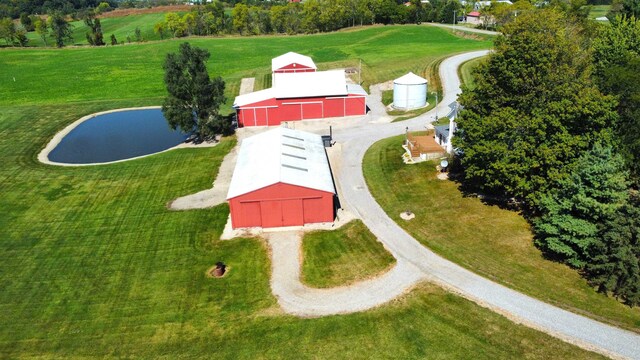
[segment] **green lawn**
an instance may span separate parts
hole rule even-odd
[[[607,15],[611,8],[611,5],[592,5],[591,8],[589,15],[589,18],[594,19],[605,16]]]
[[[466,86],[469,89],[473,89],[475,86],[475,81],[472,72],[474,68],[478,66],[481,62],[486,60],[486,57],[482,57],[467,61],[462,64],[458,70],[458,75],[460,76],[462,84]]]
[[[229,210],[225,204],[212,209],[180,212],[168,211],[165,204],[171,199],[209,187],[222,158],[236,142],[232,137],[213,148],[176,150],[133,161],[101,166],[70,168],[41,165],[36,160],[37,153],[57,130],[84,114],[116,107],[147,104],[128,100],[105,102],[86,102],[82,104],[3,106],[0,112],[0,179],[2,186],[0,226],[0,352],[2,358],[30,357],[41,358],[131,357],[138,358],[288,358],[295,353],[297,358],[423,358],[428,355],[443,358],[591,358],[598,357],[526,327],[428,284],[392,304],[364,313],[305,320],[282,314],[269,288],[269,263],[265,244],[255,239],[218,240]],[[224,261],[231,269],[223,279],[208,278],[205,273],[216,261]]]
[[[119,43],[126,43],[128,35],[133,43],[136,41],[135,32],[136,26],[140,29],[143,41],[160,40],[160,36],[153,31],[154,25],[159,22],[164,21],[165,13],[152,13],[100,19],[104,39],[105,43],[110,44],[110,37],[113,33]],[[73,40],[68,44],[87,45],[86,34],[89,30],[83,21],[75,21],[70,23],[72,26],[72,32]],[[29,39],[29,46],[41,47],[45,45],[40,36],[35,32],[31,32],[26,35]],[[47,46],[53,46],[54,42],[54,38],[47,37]]]
[[[404,26],[370,27],[360,30],[302,36],[287,36],[216,38],[196,38],[120,46],[95,48],[43,49],[0,49],[0,105],[27,104],[50,104],[105,99],[123,99],[156,98],[158,103],[165,94],[162,66],[166,53],[176,51],[180,42],[189,41],[194,45],[206,48],[212,53],[208,65],[212,75],[221,75],[227,82],[227,105],[224,110],[230,113],[232,100],[238,92],[240,78],[261,76],[270,71],[271,58],[290,51],[297,51],[312,56],[321,69],[350,64],[357,67],[358,59],[362,59],[363,77],[365,85],[393,79],[409,71],[422,73],[433,60],[448,54],[488,48],[491,42],[462,39],[451,35],[447,31],[432,27],[408,25]]]
[[[270,263],[264,242],[254,239],[218,240],[229,211],[225,204],[211,209],[177,212],[166,210],[168,200],[210,187],[222,158],[236,142],[232,137],[213,148],[174,150],[137,160],[101,166],[67,168],[38,164],[36,156],[57,131],[84,115],[108,109],[159,104],[163,95],[161,64],[165,53],[176,49],[179,42],[171,42],[100,48],[0,50],[0,63],[0,207],[0,358],[223,358],[244,359],[267,358],[320,358],[464,358],[485,359],[508,358],[600,358],[546,335],[511,322],[501,316],[433,286],[425,284],[403,298],[373,310],[356,314],[305,320],[283,314],[269,288]],[[387,79],[429,62],[419,58],[488,46],[484,43],[452,40],[446,33],[414,27],[381,27],[373,29],[317,36],[191,40],[212,50],[211,70],[223,74],[232,87],[244,75],[268,69],[269,57],[292,49],[313,55],[323,67],[358,54],[372,69],[369,79]],[[212,279],[205,272],[218,261],[224,261],[231,269],[223,279]],[[433,42],[412,40],[403,34],[432,36]],[[395,49],[414,44],[416,55]],[[308,254],[308,258],[339,258],[325,255]],[[328,250],[341,251],[337,245]]]
[[[355,220],[338,229],[331,231],[318,231],[307,234],[303,240],[303,248],[304,260],[302,272],[303,281],[311,287],[331,287],[345,285],[356,281],[375,276],[388,271],[395,262],[393,257],[360,220]]]
[[[640,307],[630,309],[613,299],[597,293],[573,270],[564,265],[543,259],[540,252],[533,245],[531,232],[526,221],[517,213],[486,205],[475,197],[463,197],[455,182],[436,180],[434,163],[426,163],[408,166],[401,161],[403,135],[379,141],[366,152],[364,163],[364,173],[371,192],[390,217],[419,241],[437,253],[483,276],[557,306],[606,322],[636,331],[640,331]],[[416,214],[416,219],[409,222],[401,220],[398,214],[408,209]]]

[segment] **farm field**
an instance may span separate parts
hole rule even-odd
[[[160,36],[153,31],[154,24],[164,20],[165,13],[152,13],[147,14],[131,15],[119,17],[108,17],[100,19],[103,33],[104,42],[110,45],[110,38],[111,34],[115,34],[118,43],[126,43],[128,35],[133,43],[136,41],[135,32],[136,27],[140,28],[142,39],[146,41],[161,40]],[[89,30],[83,21],[75,21],[70,23],[72,26],[72,33],[73,41],[68,44],[81,45],[87,45],[86,34]],[[41,37],[35,32],[30,32],[26,35],[29,39],[29,46],[41,47],[46,45]],[[47,39],[47,45],[51,47],[55,40],[49,36]],[[185,12],[177,12],[182,15]]]
[[[437,180],[434,162],[428,162],[407,166],[401,161],[403,135],[383,140],[373,145],[366,153],[363,168],[369,189],[386,213],[412,236],[438,254],[487,278],[546,302],[595,319],[635,331],[640,333],[640,308],[630,308],[593,290],[577,272],[564,265],[543,259],[542,254],[533,246],[532,235],[526,220],[514,212],[483,204],[478,198],[463,196],[455,182]],[[398,214],[408,209],[415,213],[416,219],[409,222],[400,219]]]
[[[448,54],[488,48],[491,42],[464,39],[453,36],[444,30],[431,27],[406,25],[402,26],[373,27],[327,34],[296,36],[276,36],[236,38],[192,38],[149,43],[94,48],[44,49],[1,49],[0,64],[0,78],[6,86],[0,87],[0,105],[65,103],[92,100],[153,98],[158,105],[165,94],[162,65],[167,52],[176,52],[180,43],[188,41],[193,45],[206,48],[210,51],[209,70],[212,75],[221,75],[227,82],[227,104],[222,111],[230,113],[233,99],[238,92],[240,79],[244,77],[254,77],[261,79],[270,72],[271,58],[290,51],[297,51],[311,56],[321,69],[350,66],[358,67],[358,58],[362,60],[364,86],[396,78],[410,70],[421,75],[431,62]]]
[[[589,14],[589,18],[594,19],[598,18],[599,17],[603,17],[607,15],[611,8],[611,5],[592,5]]]

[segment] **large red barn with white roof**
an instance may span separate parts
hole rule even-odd
[[[335,190],[331,172],[321,136],[315,134],[284,128],[277,128],[242,140],[227,198],[230,208],[232,228],[298,226],[310,223],[333,222],[335,213]]]
[[[294,53],[289,53],[272,60],[273,82],[274,87],[238,96],[234,102],[239,126],[268,126],[279,125],[283,122],[360,115],[365,115],[367,110],[366,103],[366,93],[362,87],[356,84],[347,84],[344,70],[317,71],[310,58]],[[303,65],[306,70],[302,72],[289,71],[292,67],[301,68]]]

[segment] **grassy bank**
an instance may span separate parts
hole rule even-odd
[[[338,229],[331,231],[319,231],[307,234],[303,240],[303,247],[304,261],[302,270],[303,282],[312,287],[328,287],[341,286],[384,273],[395,263],[395,259],[386,250],[383,246],[360,220],[355,220]]]
[[[481,62],[486,60],[486,57],[482,57],[467,61],[462,64],[458,70],[458,74],[460,78],[463,85],[472,90],[475,86],[475,81],[472,72]]]
[[[640,308],[629,308],[616,301],[594,291],[578,273],[564,265],[544,259],[539,251],[533,246],[532,235],[527,222],[517,213],[486,205],[476,198],[464,197],[455,182],[438,180],[435,176],[435,163],[423,163],[410,166],[404,165],[401,159],[403,135],[378,142],[367,151],[364,162],[364,173],[370,190],[387,214],[419,241],[437,253],[485,277],[554,305],[606,322],[640,332]],[[416,214],[416,219],[409,222],[401,220],[398,214],[408,209]]]

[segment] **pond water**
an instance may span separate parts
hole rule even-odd
[[[160,109],[139,109],[97,115],[93,118],[86,120],[70,131],[48,155],[49,160],[54,162],[80,164],[85,163],[98,163],[116,161],[159,152],[175,146],[185,141],[189,135],[170,129]]]

